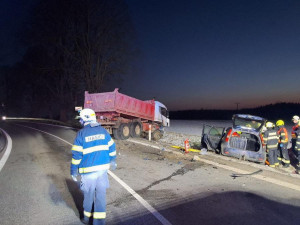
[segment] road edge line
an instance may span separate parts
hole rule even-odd
[[[6,137],[7,141],[6,150],[5,148],[4,153],[0,161],[0,173],[2,169],[3,168],[7,160],[8,159],[11,152],[12,146],[12,140],[10,136],[9,136],[7,132],[6,132],[1,128],[0,128],[3,133]]]

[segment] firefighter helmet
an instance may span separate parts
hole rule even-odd
[[[83,121],[84,123],[89,122],[97,121],[96,120],[96,116],[94,110],[87,108],[86,108],[80,111],[80,117]]]
[[[284,121],[282,120],[278,120],[276,123],[276,125],[277,127],[282,126],[284,125]]]
[[[267,122],[266,124],[266,128],[273,128],[274,126],[275,125],[271,122]]]
[[[297,122],[299,121],[299,116],[295,115],[294,115],[292,119],[293,123],[294,121]]]

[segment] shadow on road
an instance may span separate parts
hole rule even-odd
[[[213,194],[210,194],[205,197],[200,198],[196,196],[191,196],[187,199],[182,200],[178,202],[174,202],[159,208],[157,208],[162,215],[171,222],[172,225],[216,225],[220,224],[225,225],[264,225],[268,224],[285,225],[300,225],[300,207],[290,205],[271,200],[249,192],[242,192],[236,191],[234,192],[229,192]],[[125,225],[142,224],[152,224],[146,222],[150,215],[149,213],[141,215],[138,211],[135,215],[123,215],[122,221],[117,221],[113,219],[107,223],[112,224]],[[290,199],[291,204],[299,204],[299,199]]]
[[[69,191],[72,196],[73,199],[75,204],[78,211],[79,217],[82,218],[83,218],[83,194],[81,190],[80,191],[79,183],[77,183],[70,179],[66,179],[66,183]]]

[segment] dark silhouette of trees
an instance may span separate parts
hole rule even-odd
[[[32,115],[39,114],[46,117],[59,118],[64,121],[74,113],[74,106],[79,105],[83,106],[84,91],[95,92],[100,92],[108,78],[114,76],[121,76],[125,74],[134,51],[132,42],[133,38],[133,31],[127,7],[123,0],[39,0],[32,11],[30,20],[21,34],[21,39],[27,50],[21,62],[8,69],[10,74],[7,86],[13,91],[9,95],[10,104],[15,109],[22,108],[24,114]]]

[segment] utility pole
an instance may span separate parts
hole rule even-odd
[[[237,106],[236,110],[238,111],[239,109],[239,104],[241,103],[235,103]]]

